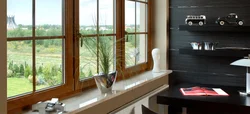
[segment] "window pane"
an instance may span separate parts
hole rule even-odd
[[[136,64],[144,63],[147,62],[147,35],[143,34],[139,34],[141,35],[137,35],[136,42],[136,50],[138,50],[138,54],[136,56]]]
[[[7,16],[8,14],[7,21],[7,37],[28,37],[32,36],[32,0],[7,0]]]
[[[80,33],[85,35],[88,34],[96,34],[97,29],[96,25],[97,27],[97,0],[80,0],[79,9],[80,9],[79,13],[80,29]]]
[[[135,30],[135,2],[131,1],[127,1],[127,0],[125,2],[125,30],[128,32],[133,32],[134,34]]]
[[[7,76],[7,96],[10,97],[29,92],[32,92],[33,90],[32,85],[32,74],[32,42],[29,40],[25,41],[12,41],[7,43],[7,69],[8,67]]]
[[[137,28],[136,32],[147,32],[147,10],[146,6],[147,6],[146,4],[137,2],[136,5],[136,26]]]
[[[80,72],[80,80],[91,77],[96,74],[97,74],[97,42],[96,38],[88,37],[84,38],[81,38],[80,41],[80,70],[79,68]]]
[[[113,71],[115,70],[114,66],[114,62],[115,58],[114,59],[115,46],[114,48],[115,44],[114,37],[112,36],[103,36],[99,38],[99,47],[100,45],[99,52],[99,62],[100,62],[99,64],[100,72],[108,73]]]
[[[62,0],[36,0],[36,36],[61,36],[63,35],[62,20]]]
[[[62,39],[55,39],[53,40],[37,40],[36,43],[36,82],[37,90],[49,87],[58,85],[63,84],[63,74],[64,76],[63,67],[64,69],[63,62],[63,57],[62,59],[63,50],[62,46],[64,45]],[[41,87],[38,86],[43,86]]]
[[[110,34],[114,33],[115,29],[114,31],[114,11],[113,0],[99,0],[100,3],[99,4],[99,30],[101,34]]]
[[[126,35],[125,41],[126,39],[125,48],[125,59],[126,57],[125,61],[126,67],[128,67],[136,65],[135,60],[136,55],[138,54],[138,50],[136,48],[136,44],[135,35]]]

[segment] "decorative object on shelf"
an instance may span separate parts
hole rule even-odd
[[[199,42],[192,42],[190,43],[194,51],[195,50],[203,50],[203,44]]]
[[[242,59],[235,61],[229,65],[240,66],[242,66],[247,68],[246,71],[246,90],[244,91],[240,91],[239,90],[240,94],[245,95],[250,95],[250,73],[249,69],[250,65],[250,55],[247,56],[249,57],[244,57],[246,58]]]
[[[219,17],[216,21],[216,23],[222,26],[227,25],[237,25],[242,26],[244,24],[243,20],[239,19],[238,18],[237,14],[235,13],[230,13],[228,16],[224,17]]]
[[[196,25],[203,26],[205,23],[206,25],[206,16],[204,15],[187,15],[186,20],[185,18],[185,23],[189,25],[190,26]]]
[[[152,50],[152,54],[153,60],[154,63],[152,72],[156,72],[154,73],[160,72],[160,49],[156,48]]]
[[[218,44],[218,42],[213,42],[215,43],[211,42],[204,42],[204,49],[207,50],[215,50]]]
[[[190,43],[194,51],[195,50],[215,50],[218,44],[218,42],[192,42]]]
[[[36,104],[32,105],[32,108],[33,112],[39,112],[39,114],[47,114],[54,113],[59,114],[59,113],[61,114],[65,112],[65,105],[64,103],[60,103],[58,99],[59,98],[51,98],[53,99],[43,102],[39,102]]]

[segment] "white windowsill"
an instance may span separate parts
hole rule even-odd
[[[144,85],[144,82],[149,82],[156,79],[166,76],[172,72],[171,70],[167,70],[159,73],[152,73],[152,71],[148,71],[137,76],[130,78],[129,79],[120,81],[116,83],[115,84],[113,88],[113,93],[107,94],[101,94],[97,88],[95,88],[85,91],[82,93],[78,95],[65,100],[59,101],[66,104],[66,111],[69,112],[70,112],[81,109],[87,109],[88,107],[92,107],[99,103],[104,102],[108,99],[112,99],[112,98],[130,90],[132,90],[138,86],[140,86]],[[25,113],[23,114],[39,114],[38,112],[34,112],[30,111]]]

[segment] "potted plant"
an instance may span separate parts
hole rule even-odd
[[[81,41],[81,46],[85,46],[86,49],[93,55],[99,58],[100,68],[99,74],[94,75],[94,78],[97,86],[101,93],[107,93],[112,91],[112,88],[116,80],[117,75],[117,71],[112,71],[110,70],[113,63],[115,59],[114,60],[113,51],[113,44],[112,39],[103,35],[102,34],[102,38],[100,38],[97,40],[93,38],[84,38],[80,33]]]

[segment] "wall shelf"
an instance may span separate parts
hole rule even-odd
[[[209,50],[194,50],[190,48],[182,48],[178,50],[180,51],[179,52],[180,54],[193,55],[208,56],[213,56],[228,57],[241,57],[248,56],[249,53],[250,55],[250,50],[246,49],[225,49]]]
[[[196,32],[194,31],[200,32],[198,31],[203,32],[210,32],[214,31],[214,32],[218,31],[219,32],[250,32],[250,26],[226,26],[212,25],[196,26],[183,25],[179,25],[179,30],[182,31],[192,31]]]

